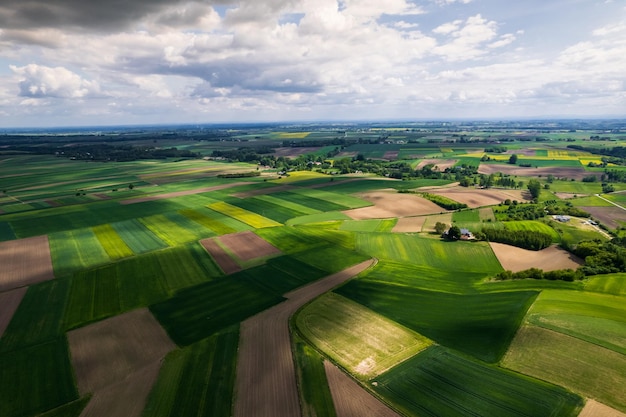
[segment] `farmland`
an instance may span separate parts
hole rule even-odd
[[[626,272],[580,276],[571,282],[543,279],[494,280],[498,273],[536,268],[549,271],[597,264],[603,256],[577,258],[569,251],[588,239],[598,245],[622,234],[625,183],[611,182],[617,192],[605,193],[600,181],[588,178],[603,175],[600,155],[569,148],[569,143],[591,145],[585,140],[596,131],[576,132],[481,130],[467,125],[452,132],[443,127],[389,126],[354,128],[289,128],[239,127],[220,133],[230,140],[206,141],[190,133],[160,141],[115,138],[130,147],[140,143],[164,143],[203,154],[202,158],[97,162],[40,154],[33,148],[12,155],[10,147],[0,151],[0,377],[0,414],[4,417],[121,416],[332,416],[369,415],[414,417],[427,415],[576,416],[584,409],[626,413],[626,349]],[[553,245],[537,252],[483,240],[482,228],[549,234]],[[543,213],[548,203],[588,211],[599,225],[590,224],[584,216],[560,223]],[[479,239],[442,239],[438,223],[470,229]],[[424,197],[426,193],[469,205],[467,209],[447,211]],[[539,215],[512,221],[502,214],[510,205]],[[541,195],[534,203],[525,185],[531,178],[540,181]],[[515,177],[515,185],[480,185],[491,175],[493,182]],[[70,139],[52,136],[40,139],[49,147]],[[512,152],[519,156],[518,165],[507,163]],[[597,143],[610,148],[615,141],[606,139]],[[258,159],[237,160],[240,152]]]

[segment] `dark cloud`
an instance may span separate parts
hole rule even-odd
[[[0,27],[11,29],[29,29],[44,28],[83,29],[100,31],[117,30],[128,27],[142,18],[169,6],[175,6],[186,2],[182,0],[3,0],[0,6]]]

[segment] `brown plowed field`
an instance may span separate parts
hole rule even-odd
[[[582,167],[560,167],[556,166],[552,167],[520,167],[516,165],[506,164],[480,164],[478,170],[479,173],[488,175],[498,173],[506,174],[514,176],[529,176],[536,177],[540,176],[547,177],[548,175],[552,175],[557,178],[563,178],[581,180],[586,176],[592,175]]]
[[[183,191],[166,193],[155,195],[143,197],[138,197],[120,201],[120,204],[125,205],[153,201],[166,199],[184,196],[197,194],[229,188],[241,185],[252,184],[249,182],[240,182],[238,183],[232,183],[215,186]]]
[[[87,405],[80,415],[80,417],[98,417],[107,416],[140,417],[145,407],[147,398],[158,376],[161,366],[161,362],[157,361],[138,371],[114,384],[104,388],[95,392]]]
[[[426,220],[427,216],[421,216],[419,217],[407,217],[399,218],[396,224],[391,232],[400,233],[421,232],[424,224]]]
[[[622,225],[620,222],[626,222],[626,210],[621,209],[620,207],[612,206],[598,206],[590,207],[586,206],[584,207],[579,207],[583,210],[589,213],[596,219],[601,223],[612,229],[614,229]]]
[[[626,417],[626,414],[619,411],[615,409],[598,402],[592,399],[588,399],[585,406],[582,411],[577,417]]]
[[[584,262],[570,253],[556,246],[551,246],[540,251],[532,251],[500,243],[490,242],[490,246],[504,269],[516,272],[535,267],[547,271],[562,269],[577,269]]]
[[[238,258],[242,261],[247,261],[262,257],[281,254],[281,251],[251,231],[245,231],[243,232],[220,236],[218,239],[225,246]]]
[[[399,417],[401,416],[382,403],[345,374],[338,367],[326,360],[324,364],[329,387],[332,395],[336,413],[338,417]]]
[[[417,195],[405,193],[399,193],[395,190],[391,191],[382,190],[365,193],[361,193],[357,195],[360,198],[373,203],[373,206],[371,206],[343,211],[346,215],[355,220],[404,217],[438,213],[445,211],[444,209],[428,200]]]
[[[500,204],[507,199],[522,201],[526,201],[528,196],[527,190],[501,189],[491,188],[487,189],[471,188],[458,186],[456,187],[444,187],[437,189],[431,189],[427,192],[446,197],[458,202],[467,204],[471,208],[475,208],[484,206]]]
[[[53,269],[48,240],[48,236],[38,236],[29,238],[3,242],[0,242],[0,285],[0,291],[4,291],[52,279],[54,278]]]
[[[208,238],[200,241],[200,242],[213,258],[221,269],[227,275],[240,271],[242,269],[226,251],[216,242],[215,238]]]
[[[101,321],[67,333],[72,361],[80,394],[92,393],[117,383],[128,376],[158,362],[170,351],[176,348],[175,344],[171,341],[166,333],[149,311],[145,308],[136,310]]]
[[[0,293],[0,339],[10,322],[28,288],[29,287],[23,287],[6,292]]]
[[[369,267],[374,262],[369,260],[284,295],[288,300],[243,322],[241,326],[235,392],[234,417],[297,417],[301,415],[297,385],[291,347],[288,321],[291,315],[308,301],[328,291]]]

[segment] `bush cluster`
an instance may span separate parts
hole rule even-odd
[[[559,280],[572,282],[573,281],[582,279],[585,275],[578,270],[566,269],[550,271],[546,271],[536,268],[531,268],[526,270],[515,272],[508,270],[498,273],[494,278],[498,280],[534,279]]]
[[[525,230],[512,231],[507,229],[482,228],[482,232],[488,241],[503,243],[522,248],[532,250],[540,250],[552,245],[552,237],[548,234],[535,231]]]

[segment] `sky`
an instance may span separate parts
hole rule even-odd
[[[573,117],[626,117],[626,0],[611,0],[291,0],[2,0],[0,7],[0,127],[35,127],[197,123],[367,120],[498,119]]]

